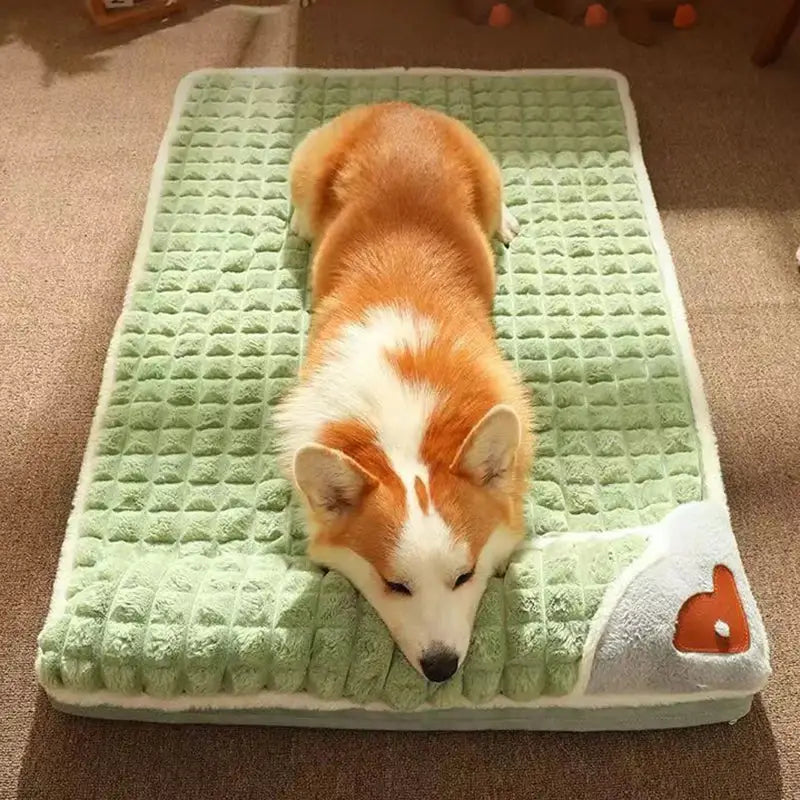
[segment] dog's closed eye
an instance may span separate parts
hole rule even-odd
[[[388,590],[394,593],[411,596],[412,592],[406,584],[399,582],[395,582],[384,580],[384,582]]]
[[[466,583],[473,577],[474,573],[474,569],[467,572],[460,574],[456,579],[453,588],[454,590],[459,587]]]

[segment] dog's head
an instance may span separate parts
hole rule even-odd
[[[519,418],[511,407],[498,404],[482,417],[460,441],[439,443],[422,461],[403,461],[382,450],[372,430],[357,422],[337,424],[320,442],[300,448],[294,459],[294,477],[308,507],[311,530],[310,557],[348,577],[380,614],[410,663],[432,681],[444,681],[454,673],[466,655],[477,608],[492,573],[509,558],[520,537],[522,512],[522,482],[517,464],[522,432]]]

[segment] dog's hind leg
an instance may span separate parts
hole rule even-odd
[[[368,110],[362,106],[345,112],[336,118],[310,132],[295,149],[289,166],[291,199],[294,210],[290,223],[292,232],[310,241],[317,237],[338,211],[341,199],[340,195],[341,172],[345,153],[358,136],[359,128],[368,117]]]

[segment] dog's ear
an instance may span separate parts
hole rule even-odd
[[[463,442],[450,470],[467,478],[479,487],[500,488],[507,484],[521,439],[521,426],[518,416],[511,407],[504,405],[496,405],[475,425]]]
[[[310,505],[316,511],[337,515],[356,509],[364,495],[377,486],[377,480],[357,463],[340,451],[331,449],[318,444],[310,444],[299,449],[295,455],[293,468],[295,481]]]

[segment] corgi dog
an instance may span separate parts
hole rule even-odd
[[[354,108],[310,133],[296,149],[290,167],[294,231],[313,242],[311,273],[313,316],[299,382],[275,412],[283,462],[303,500],[308,518],[310,559],[345,575],[376,609],[409,662],[431,682],[450,679],[465,658],[477,609],[490,577],[504,566],[523,536],[523,505],[532,458],[530,404],[520,379],[499,352],[490,316],[495,288],[494,258],[489,238],[496,234],[507,243],[518,231],[518,224],[502,203],[500,170],[488,151],[467,127],[446,115],[400,102]]]

